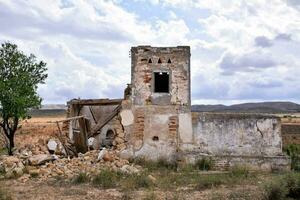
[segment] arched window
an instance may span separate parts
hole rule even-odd
[[[114,146],[113,145],[114,135],[114,131],[110,129],[108,129],[106,133],[105,142],[105,146],[110,147]]]

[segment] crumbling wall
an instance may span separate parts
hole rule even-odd
[[[126,138],[128,139],[126,151],[123,152],[123,156],[128,157],[143,157],[147,159],[155,160],[160,158],[164,158],[167,160],[173,160],[174,158],[177,147],[177,133],[178,129],[177,122],[177,113],[173,109],[168,106],[157,106],[153,105],[151,106],[143,107],[139,106],[135,107],[132,107],[132,114],[134,117],[133,123],[127,126],[124,126],[125,131],[130,131]],[[122,117],[122,111],[121,114]]]
[[[86,135],[86,141],[90,149],[99,149],[103,147],[111,148],[121,150],[125,148],[125,134],[124,129],[121,123],[121,119],[119,115],[119,105],[123,102],[119,99],[75,99],[68,102],[68,106],[70,111],[68,117],[83,116],[86,121],[87,126]],[[74,133],[78,135],[82,135],[82,131],[80,129],[79,119],[70,121],[70,139],[73,140]]]
[[[282,132],[283,146],[287,146],[291,144],[300,144],[300,123],[284,123],[286,124],[282,124]]]
[[[203,153],[217,155],[232,155],[255,156],[275,156],[282,155],[282,150],[281,129],[280,118],[273,116],[268,116],[252,114],[227,114],[205,113],[193,113],[193,125],[194,143],[202,154]]]
[[[114,136],[112,141],[113,149],[122,150],[124,150],[126,147],[125,142],[125,133],[122,126],[120,117],[121,116],[117,115],[101,129],[101,133],[96,136],[95,137],[94,147],[98,150],[101,146],[105,146],[104,141],[108,140],[107,139],[107,134],[109,130],[113,131]]]

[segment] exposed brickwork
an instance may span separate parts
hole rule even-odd
[[[300,124],[296,123],[292,123],[288,124],[282,124],[281,130],[282,128],[282,134],[283,146],[285,146],[291,144],[300,144]]]
[[[169,116],[169,121],[168,125],[169,129],[169,134],[170,138],[175,138],[177,134],[178,130],[178,116],[171,116],[170,118]]]
[[[121,120],[119,116],[116,116],[107,124],[114,128],[115,136],[113,143],[114,146],[119,150],[125,149],[126,145],[125,144],[125,135],[122,124],[121,125]]]
[[[190,108],[190,49],[188,46],[170,47],[161,47],[139,46],[131,48],[132,69],[131,81],[133,94],[133,104],[136,105],[181,105],[179,106]],[[169,72],[169,93],[167,94],[162,93],[158,94],[154,94],[154,72]],[[150,64],[148,59],[152,59]],[[149,101],[150,97],[154,100]]]
[[[144,128],[144,119],[145,121],[144,111],[141,109],[137,109],[136,111],[134,127],[133,134],[134,134],[134,138],[138,140],[143,140],[144,130],[145,126]]]

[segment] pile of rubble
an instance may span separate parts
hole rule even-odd
[[[38,145],[40,144],[25,147],[14,154],[14,156],[10,156],[4,155],[0,157],[0,171],[4,172],[6,178],[15,177],[20,177],[19,180],[25,182],[31,177],[37,178],[41,180],[46,180],[55,177],[62,177],[68,179],[70,179],[81,173],[85,173],[89,175],[95,175],[103,169],[110,169],[116,171],[121,171],[125,173],[139,173],[142,167],[130,165],[128,161],[119,157],[117,151],[104,149],[100,150],[93,150],[83,154],[79,153],[77,157],[72,158],[64,156],[60,151],[57,144],[56,149],[50,149],[56,145],[51,146],[48,141],[48,148],[43,145]],[[49,152],[54,152],[54,154],[50,154]]]

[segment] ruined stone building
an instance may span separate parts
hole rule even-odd
[[[166,47],[138,46],[131,48],[131,82],[125,90],[124,99],[104,99],[86,100],[74,99],[69,102],[69,117],[84,116],[81,120],[71,122],[70,131],[70,136],[80,147],[77,151],[85,151],[89,148],[101,148],[105,146],[119,150],[121,157],[141,157],[154,160],[162,158],[172,161],[183,162],[193,162],[204,157],[208,157],[214,160],[216,168],[226,168],[236,164],[246,164],[254,168],[268,170],[288,167],[289,160],[282,154],[282,143],[280,118],[274,116],[253,114],[207,113],[191,113],[191,101],[190,46]]]

